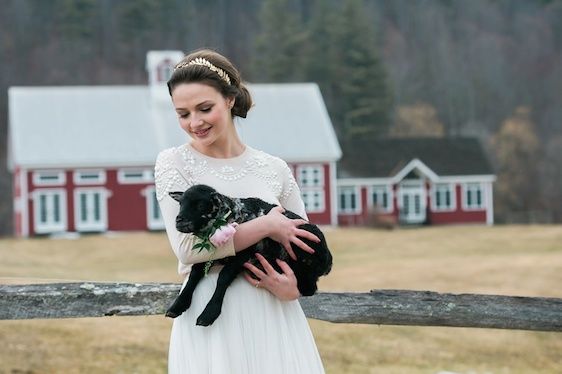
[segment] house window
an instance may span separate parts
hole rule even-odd
[[[66,176],[64,171],[55,170],[53,171],[37,171],[33,173],[33,181],[34,185],[39,186],[47,186],[64,185],[66,181]]]
[[[101,170],[80,170],[74,172],[74,183],[78,185],[93,184],[104,184],[106,181],[106,175],[105,171]]]
[[[34,201],[34,229],[37,234],[44,234],[49,233],[62,232],[67,230],[66,199],[66,191],[61,189],[43,189],[41,190],[36,190],[33,195]]]
[[[105,231],[107,228],[107,197],[105,189],[101,188],[77,188],[74,193],[74,202],[75,222],[76,230],[84,232],[94,232]]]
[[[464,187],[464,207],[467,209],[480,209],[484,207],[483,187],[481,183],[467,183]]]
[[[322,165],[309,165],[305,166],[297,166],[297,182],[301,188],[312,187],[320,187],[324,186],[324,174]]]
[[[119,184],[128,184],[145,183],[149,183],[154,181],[154,175],[153,170],[145,169],[120,169],[117,175]]]
[[[454,210],[456,207],[455,188],[454,184],[435,184],[433,192],[433,208],[437,211],[450,210]]]
[[[338,187],[338,200],[339,204],[338,208],[340,213],[359,213],[361,210],[359,191],[358,187]]]
[[[147,225],[150,230],[161,230],[165,228],[165,226],[156,195],[155,187],[150,187],[146,189],[145,197],[146,195],[147,217]]]
[[[300,192],[305,206],[306,211],[312,213],[317,213],[324,212],[325,208],[325,203],[324,205],[325,197],[323,189],[307,189]]]
[[[391,190],[390,186],[384,185],[375,185],[370,188],[371,205],[387,212],[392,211],[392,205]]]

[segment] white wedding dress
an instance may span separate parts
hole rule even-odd
[[[168,365],[169,373],[176,374],[260,374],[269,373],[273,374],[324,373],[321,360],[305,316],[298,301],[281,301],[267,291],[253,287],[240,275],[228,289],[224,300],[221,316],[209,327],[196,326],[196,319],[203,310],[215,289],[219,268],[214,266],[207,276],[202,279],[196,288],[190,308],[173,322],[170,343]],[[209,253],[192,251],[195,236],[178,232],[175,228],[175,218],[179,209],[179,204],[167,194],[172,191],[183,191],[195,184],[208,184],[219,192],[232,197],[258,197],[271,203],[278,204],[306,218],[298,187],[287,164],[282,160],[247,146],[244,152],[239,156],[227,159],[217,159],[205,156],[187,144],[165,150],[159,154],[155,168],[155,177],[157,196],[164,219],[168,236],[173,250],[179,261],[178,270],[184,277],[189,274],[191,264],[209,260]],[[212,258],[221,258],[234,255],[233,239],[215,251]]]

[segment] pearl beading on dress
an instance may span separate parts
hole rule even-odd
[[[275,161],[273,157],[261,151],[244,161],[243,167],[237,168],[227,165],[216,167],[205,159],[191,151],[186,144],[178,147],[167,149],[160,154],[156,163],[155,170],[156,194],[159,201],[163,199],[166,194],[178,188],[185,190],[191,186],[199,183],[202,175],[208,174],[225,181],[237,181],[251,175],[264,180],[266,184],[279,199],[281,203],[289,196],[297,185],[294,178],[290,178],[288,185],[284,188],[279,174],[269,166]],[[290,176],[291,171],[285,163],[285,170]]]
[[[175,148],[165,150],[160,153],[155,166],[155,183],[157,200],[161,201],[166,194],[172,191],[172,187],[176,186],[186,190],[190,185],[187,180],[184,179],[174,165],[174,160]]]

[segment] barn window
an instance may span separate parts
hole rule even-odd
[[[321,189],[312,190],[312,189],[301,190],[301,195],[304,203],[306,211],[312,213],[319,213],[325,211],[324,197],[325,199],[324,191]]]
[[[389,185],[374,185],[370,187],[371,206],[377,207],[377,208],[388,212],[392,210],[392,200],[391,195],[392,191]]]
[[[483,188],[481,183],[468,183],[464,185],[464,200],[463,204],[464,208],[469,209],[480,209],[484,207],[484,203]]]
[[[432,198],[433,205],[433,209],[437,211],[450,210],[454,210],[456,207],[455,187],[454,184],[445,183],[435,184],[433,191],[433,200]]]
[[[44,234],[49,233],[62,232],[67,229],[66,212],[66,192],[62,189],[42,189],[36,190],[33,194],[34,202],[34,229],[37,234]]]
[[[149,183],[154,181],[154,177],[153,170],[145,169],[120,169],[118,172],[118,182],[121,184]]]
[[[93,184],[104,184],[106,181],[106,175],[105,171],[101,170],[79,170],[74,172],[74,183],[78,185]]]
[[[297,182],[301,188],[312,187],[324,187],[324,174],[322,165],[302,165],[297,167]]]
[[[352,186],[348,186],[344,187],[338,187],[338,200],[339,204],[338,207],[340,213],[359,213],[361,210],[360,198],[359,193],[359,188]]]
[[[33,173],[33,184],[37,186],[47,186],[64,185],[66,181],[66,176],[64,171],[56,170],[46,170],[44,171],[37,171]]]
[[[157,67],[157,76],[158,82],[167,82],[170,78],[173,72],[174,64],[170,59],[164,59]]]
[[[323,165],[300,165],[296,167],[297,182],[301,190],[301,195],[304,202],[306,211],[312,213],[319,213],[325,211],[324,171]]]

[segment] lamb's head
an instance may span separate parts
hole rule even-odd
[[[176,227],[178,231],[186,233],[193,233],[197,234],[205,230],[212,220],[216,218],[220,212],[221,203],[220,194],[214,189],[206,185],[195,185],[183,192],[170,192],[169,195],[180,203],[180,208],[179,212],[176,218]]]

